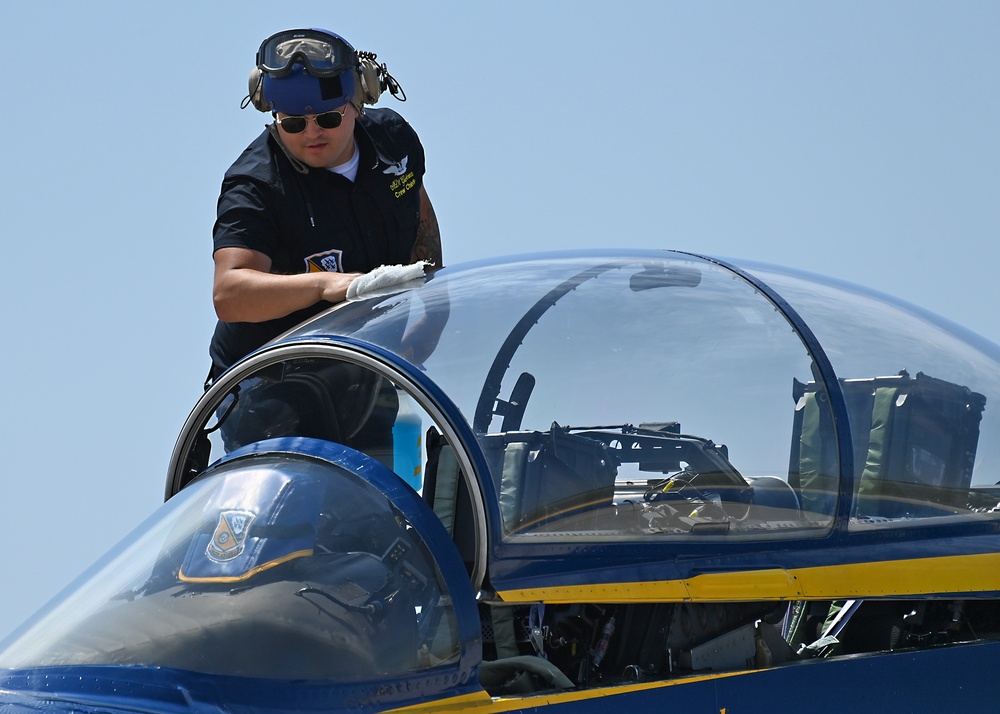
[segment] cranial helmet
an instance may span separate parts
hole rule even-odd
[[[263,75],[261,92],[268,109],[292,115],[318,114],[337,109],[350,101],[355,93],[354,72],[346,71],[331,77],[318,77],[311,75],[304,65],[296,63],[287,75],[275,78],[270,72]]]
[[[252,105],[261,112],[277,111],[293,115],[319,114],[334,110],[351,101],[360,112],[363,104],[375,104],[385,89],[402,102],[406,100],[405,93],[383,64],[379,64],[374,53],[357,51],[338,34],[319,29],[300,29],[280,32],[264,40],[257,52],[256,65],[249,78],[249,91],[242,106]]]
[[[293,115],[316,114],[334,110],[351,101],[356,93],[356,74],[359,69],[358,54],[348,42],[334,33],[319,29],[285,30],[264,40],[257,53],[256,66],[250,77],[249,100],[260,111],[278,111]]]

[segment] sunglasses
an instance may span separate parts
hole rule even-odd
[[[275,121],[286,133],[295,134],[304,131],[307,125],[308,119],[313,119],[321,129],[333,129],[340,126],[347,111],[347,105],[345,105],[342,111],[334,110],[313,116],[288,116],[281,118],[275,117]]]

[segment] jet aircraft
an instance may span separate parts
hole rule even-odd
[[[669,251],[608,250],[519,256],[459,265],[342,303],[251,354],[215,381],[189,414],[168,465],[164,506],[0,645],[0,712],[299,712],[566,711],[800,712],[993,710],[1000,688],[993,668],[1000,650],[1000,348],[948,321],[874,291],[775,266]]]

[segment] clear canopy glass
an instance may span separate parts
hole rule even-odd
[[[602,505],[607,518],[588,518],[585,533],[621,531],[623,502],[670,501],[687,492],[667,528],[630,526],[626,532],[698,532],[723,519],[704,503],[734,500],[752,508],[728,508],[726,533],[765,533],[788,528],[829,528],[843,492],[852,493],[851,514],[855,527],[890,526],[918,518],[993,517],[998,477],[998,421],[990,407],[1000,396],[998,348],[949,323],[871,291],[772,266],[747,264],[745,276],[728,264],[671,252],[539,256],[441,271],[420,288],[348,304],[324,314],[292,334],[305,338],[338,333],[372,343],[415,362],[457,405],[480,438],[488,458],[493,487],[509,507],[515,482],[509,446],[517,442],[527,464],[559,447],[523,433],[577,435],[602,445],[598,451],[615,461],[614,473],[578,486],[590,495],[543,494],[504,512],[506,532],[580,530],[572,515]],[[821,369],[826,361],[833,369],[827,373],[845,394],[849,421],[838,429]],[[659,433],[661,446],[691,458],[650,460],[654,446],[636,437]],[[840,451],[837,440],[848,440],[851,447]]]
[[[39,618],[0,652],[0,668],[15,669],[72,665],[126,665],[170,668],[212,674],[280,680],[371,680],[457,662],[460,647],[451,597],[429,548],[381,492],[343,467],[308,457],[272,455],[230,462],[185,489],[92,568]]]

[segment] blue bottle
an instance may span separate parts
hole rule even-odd
[[[422,484],[422,424],[418,408],[410,396],[401,390],[397,390],[399,406],[392,430],[393,440],[393,470],[409,485],[415,490],[420,491]]]

